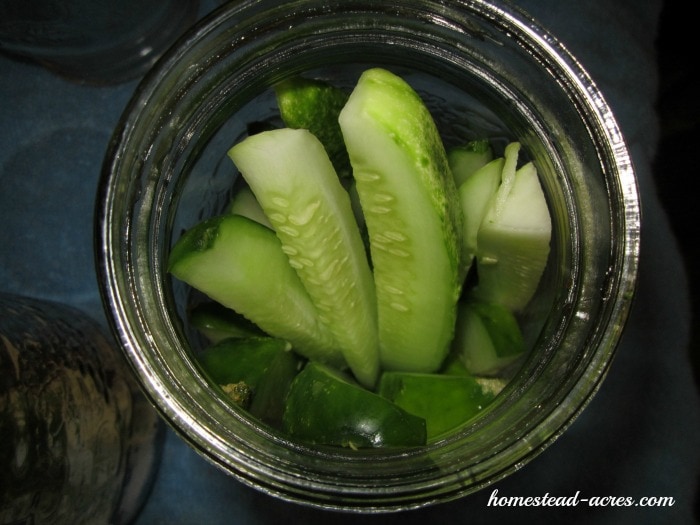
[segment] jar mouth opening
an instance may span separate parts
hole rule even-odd
[[[537,455],[573,421],[597,390],[613,357],[634,293],[639,245],[639,205],[634,174],[623,139],[600,92],[579,65],[555,39],[526,15],[496,4],[457,3],[452,7],[426,1],[373,5],[362,2],[327,2],[300,0],[285,7],[282,19],[266,0],[219,8],[173,48],[138,88],[117,129],[105,161],[97,209],[97,255],[101,289],[110,320],[128,358],[150,397],[174,429],[206,458],[251,485],[281,497],[323,507],[382,510],[420,506],[473,492],[503,477]],[[382,64],[412,74],[419,86],[443,82],[447,93],[470,86],[471,100],[488,108],[487,116],[466,133],[487,129],[504,132],[503,141],[515,135],[537,161],[555,218],[555,245],[548,275],[547,296],[535,308],[547,319],[532,330],[536,349],[503,393],[468,427],[422,449],[395,451],[350,451],[306,446],[291,441],[236,410],[214,394],[190,355],[191,334],[180,324],[187,292],[171,282],[164,269],[168,250],[181,231],[223,206],[231,168],[220,160],[248,117],[253,118],[260,92],[286,76],[314,71],[333,77],[348,69],[356,71],[368,64]],[[511,71],[498,64],[501,56],[515,66]],[[525,81],[523,75],[537,72],[539,78]],[[212,198],[205,208],[196,199]]]

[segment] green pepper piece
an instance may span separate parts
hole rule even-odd
[[[390,401],[354,383],[339,372],[327,366],[310,361],[294,380],[288,394],[287,405],[284,415],[284,428],[291,436],[308,443],[348,447],[353,449],[383,447],[406,447],[423,445],[426,441],[426,427],[423,418],[411,415]]]
[[[495,398],[495,394],[493,390],[483,388],[474,376],[394,372],[385,372],[380,379],[378,393],[408,412],[425,419],[427,430],[427,441],[432,442],[471,419]]]

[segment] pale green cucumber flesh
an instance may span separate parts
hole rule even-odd
[[[501,214],[506,200],[510,193],[515,180],[515,176],[517,168],[519,153],[521,145],[517,142],[511,142],[506,146],[504,154],[504,162],[500,184],[493,201],[490,205],[488,211],[492,217],[496,217]]]
[[[372,268],[369,235],[367,228],[365,217],[357,190],[357,184],[354,178],[350,177],[343,180],[350,182],[345,184],[350,197],[351,202],[351,206],[357,222],[365,249],[365,252],[369,260],[370,268]]]
[[[497,358],[507,358],[520,355],[525,351],[525,344],[521,330],[517,320],[511,311],[500,304],[471,301],[468,307],[473,309],[480,317],[483,324],[489,334],[494,347]]]
[[[516,320],[508,310],[498,305],[489,305],[470,302],[460,303],[455,337],[453,343],[453,351],[469,373],[480,376],[492,376],[500,374],[505,370],[524,353],[525,349],[521,333]]]
[[[464,256],[471,264],[477,252],[477,234],[489,206],[493,200],[500,183],[505,159],[499,158],[491,161],[475,172],[458,187],[463,215],[463,236]]]
[[[351,205],[348,193],[343,187],[320,141],[307,130],[286,128],[253,135],[230,149],[229,155],[248,183],[274,228],[291,265],[295,269],[315,306],[321,321],[333,335],[349,366],[359,381],[366,386],[373,386],[379,373],[379,352],[374,282],[362,239]]]
[[[483,221],[477,237],[478,253],[477,267],[479,282],[474,291],[475,296],[486,302],[499,303],[515,311],[520,311],[529,303],[537,288],[547,263],[550,249],[551,229],[551,219],[543,191],[533,164],[529,162],[517,171],[509,192],[491,207]]]
[[[169,258],[168,269],[174,276],[223,305],[243,315],[271,336],[289,341],[300,355],[341,367],[345,360],[336,348],[331,334],[319,321],[317,312],[297,274],[290,266],[281,244],[273,231],[245,217],[234,215],[225,215],[204,221],[186,232],[174,246]]]
[[[481,387],[483,391],[495,396],[501,393],[508,383],[510,378],[507,374],[503,377],[479,375],[475,375],[466,368],[460,352],[456,351],[452,351],[446,360],[445,365],[440,371],[441,374],[451,376],[465,376],[474,377],[477,382]],[[510,362],[505,365],[511,370]]]
[[[272,229],[272,225],[257,200],[253,193],[247,185],[242,185],[236,192],[232,198],[229,208],[229,213],[246,217]]]
[[[479,169],[494,159],[493,150],[488,140],[484,139],[479,139],[467,143],[461,146],[451,148],[448,152],[448,162],[457,187],[458,187],[468,178]]]
[[[447,163],[446,153],[432,117],[417,94],[401,79],[384,69],[367,70],[359,80],[339,118],[357,184],[357,188],[369,233],[371,255],[377,291],[380,349],[383,367],[387,369],[426,372],[436,371],[446,355],[453,334],[456,310],[464,270],[461,259],[461,211],[456,188]]]
[[[262,331],[248,319],[238,313],[215,302],[209,302],[196,305],[190,312],[188,316],[191,324],[211,342],[216,343],[224,339],[235,337],[240,338],[263,335]]]

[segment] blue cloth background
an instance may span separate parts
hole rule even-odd
[[[513,475],[490,488],[456,502],[407,513],[377,517],[329,513],[279,501],[242,485],[208,464],[168,430],[161,463],[151,494],[136,524],[313,523],[324,519],[339,524],[403,523],[521,523],[525,519],[579,523],[692,523],[700,468],[700,402],[692,378],[687,354],[691,321],[687,277],[667,217],[658,200],[652,165],[658,142],[659,129],[654,106],[658,83],[654,44],[662,0],[520,0],[519,4],[562,40],[590,73],[611,105],[629,145],[638,174],[644,213],[640,282],[635,307],[611,371],[596,397],[570,429],[540,456]],[[0,290],[70,303],[104,322],[93,265],[92,234],[93,204],[102,157],[110,134],[137,82],[101,88],[70,84],[35,66],[0,56]],[[493,508],[486,505],[494,488],[503,496],[573,496],[578,490],[582,496],[672,496],[676,504],[663,508]]]

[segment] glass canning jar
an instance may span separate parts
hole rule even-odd
[[[142,393],[121,353],[101,325],[81,311],[61,303],[0,292],[0,434],[2,441],[0,452],[0,524],[32,523],[57,525],[83,523],[128,524],[134,519],[147,496],[160,460],[163,424],[153,407]]]
[[[375,512],[412,508],[450,500],[476,491],[522,467],[562,433],[592,397],[606,374],[628,314],[636,282],[640,228],[639,204],[635,176],[624,140],[604,98],[574,57],[536,21],[508,4],[486,1],[393,0],[385,2],[322,0],[299,0],[282,4],[273,0],[248,0],[223,6],[198,25],[143,81],[122,118],[107,154],[98,202],[97,257],[104,301],[121,344],[144,386],[166,420],[198,453],[247,484],[282,498],[320,507]],[[552,252],[539,294],[527,310],[525,332],[534,350],[509,385],[470,426],[432,445],[408,451],[323,449],[297,443],[231,407],[209,384],[191,357],[199,344],[185,316],[189,289],[170,278],[164,267],[170,248],[185,229],[225,208],[236,173],[225,152],[256,121],[274,121],[277,110],[271,86],[289,75],[308,74],[350,87],[361,70],[378,64],[402,75],[424,96],[448,145],[484,135],[498,142],[518,139],[536,164],[553,218]]]

